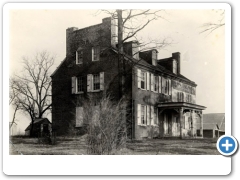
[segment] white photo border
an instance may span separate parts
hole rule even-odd
[[[9,155],[9,125],[7,119],[9,119],[9,108],[8,104],[9,82],[9,10],[14,9],[114,9],[114,7],[122,8],[126,8],[139,9],[144,9],[147,7],[153,9],[161,5],[161,9],[225,9],[225,19],[226,23],[225,28],[225,87],[225,103],[226,135],[231,135],[231,6],[226,3],[126,3],[81,3],[80,7],[78,3],[6,3],[3,8],[3,119],[6,119],[3,122],[3,138],[3,172],[7,175],[228,175],[231,171],[231,157],[225,157],[221,155],[148,155],[142,155],[100,156],[94,156],[90,155],[86,156],[65,155],[47,156],[32,155],[24,156]],[[142,168],[142,164],[144,164],[144,169]]]

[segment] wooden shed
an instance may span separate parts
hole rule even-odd
[[[203,114],[203,137],[208,138],[213,138],[220,137],[220,136],[225,134],[225,113],[212,113],[210,114]],[[200,130],[200,126],[198,123],[197,128],[197,132],[198,134]]]
[[[39,119],[35,119],[33,123],[33,130],[32,137],[38,137],[43,135],[50,134],[52,131],[52,123],[46,118],[37,118]],[[32,123],[30,123],[28,127],[25,130],[25,135],[30,136],[30,132],[32,127]]]

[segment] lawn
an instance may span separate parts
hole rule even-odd
[[[216,144],[217,139],[148,139],[144,140],[140,140],[128,141],[125,148],[124,148],[114,153],[116,154],[127,155],[217,155],[221,154],[217,151]],[[87,147],[85,141],[85,137],[84,136],[80,137],[58,137],[56,145],[39,144],[37,138],[17,137],[11,137],[10,146],[10,153],[15,155],[19,154],[28,155],[85,155]]]

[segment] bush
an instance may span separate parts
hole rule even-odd
[[[87,150],[88,154],[114,154],[118,150],[125,147],[126,139],[126,121],[125,114],[126,106],[121,102],[114,102],[108,97],[101,99],[99,105],[96,105],[92,99],[87,103],[84,104],[83,109],[83,121],[87,128],[87,137],[86,142],[88,146]]]

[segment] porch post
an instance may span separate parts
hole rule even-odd
[[[162,137],[163,137],[164,133],[163,130],[164,132],[163,125],[163,120],[161,119],[161,115],[163,111],[164,110],[160,110],[159,108],[158,118],[159,126],[159,136]]]
[[[193,110],[190,110],[191,122],[191,136],[193,137],[194,136],[193,129]]]
[[[200,117],[200,135],[203,139],[203,115],[201,110],[199,115]]]
[[[180,124],[180,137],[182,140],[183,136],[182,129],[183,115],[183,108],[180,108],[179,110],[179,114],[180,118],[179,116]]]

